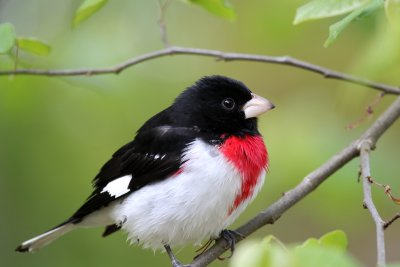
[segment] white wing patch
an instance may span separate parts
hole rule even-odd
[[[132,178],[132,175],[127,175],[122,177],[121,177],[114,180],[110,182],[105,186],[101,192],[101,193],[106,192],[110,194],[112,196],[116,198],[117,198],[130,191],[128,187],[130,182]]]

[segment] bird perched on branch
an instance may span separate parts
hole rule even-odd
[[[231,231],[225,229],[240,215],[262,186],[268,163],[268,154],[262,138],[257,128],[257,117],[275,107],[271,102],[251,92],[242,82],[221,76],[209,76],[201,79],[181,93],[172,105],[149,119],[138,131],[134,140],[119,149],[101,169],[93,181],[93,192],[82,206],[68,219],[50,230],[19,245],[16,250],[22,252],[30,252],[38,250],[64,234],[78,228],[105,226],[104,237],[122,229],[126,231],[130,240],[149,248],[166,250],[174,267],[182,266],[172,252],[171,248],[192,243],[197,244],[206,238],[224,237],[233,248],[235,239]]]

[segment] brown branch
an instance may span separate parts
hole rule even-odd
[[[391,105],[371,126],[361,137],[348,145],[342,151],[335,155],[318,168],[309,174],[294,188],[286,193],[278,200],[245,224],[239,227],[236,231],[245,236],[249,235],[267,224],[272,224],[282,216],[286,211],[313,191],[330,176],[353,159],[359,155],[359,150],[360,144],[369,143],[372,149],[380,137],[400,116],[400,97],[398,97]],[[204,267],[210,263],[227,250],[227,246],[226,241],[219,239],[211,248],[199,256],[191,263],[191,267]],[[238,237],[238,242],[241,240]]]
[[[320,74],[327,78],[345,81],[351,83],[364,86],[384,92],[388,94],[400,95],[400,87],[392,86],[372,81],[362,78],[339,72],[317,65],[286,56],[272,56],[238,53],[231,53],[214,50],[181,47],[175,46],[171,46],[166,48],[138,56],[124,62],[111,67],[101,68],[74,69],[56,70],[30,69],[6,70],[0,71],[0,75],[30,75],[53,76],[73,76],[84,75],[86,76],[108,74],[117,74],[128,68],[143,62],[166,56],[177,55],[188,55],[212,57],[224,61],[247,61],[286,65]]]
[[[360,145],[360,152],[361,170],[363,181],[364,203],[363,201],[364,207],[368,209],[374,221],[376,228],[377,255],[377,266],[386,266],[386,257],[384,233],[384,222],[376,208],[372,199],[371,187],[372,183],[370,169],[370,164],[369,155],[372,145],[369,140],[364,140]]]

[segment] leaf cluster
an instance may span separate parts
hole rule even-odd
[[[295,18],[293,23],[296,25],[308,21],[343,15],[345,16],[329,27],[329,34],[324,44],[325,47],[330,46],[338,37],[352,22],[370,15],[384,7],[386,12],[387,18],[394,24],[400,23],[400,1],[396,0],[328,0],[312,0],[297,9]]]

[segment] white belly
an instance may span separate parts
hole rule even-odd
[[[189,160],[184,164],[182,173],[154,184],[146,186],[128,196],[121,204],[112,209],[111,216],[115,221],[126,221],[121,228],[128,232],[129,239],[133,242],[139,241],[145,247],[150,247],[154,249],[160,248],[165,244],[172,246],[178,246],[190,243],[200,243],[203,239],[218,236],[220,232],[233,222],[257,193],[263,182],[265,171],[261,173],[260,181],[254,189],[253,196],[250,197],[229,214],[230,209],[237,195],[241,189],[241,175],[225,158],[216,147],[212,147],[197,139],[189,146],[184,158]]]

